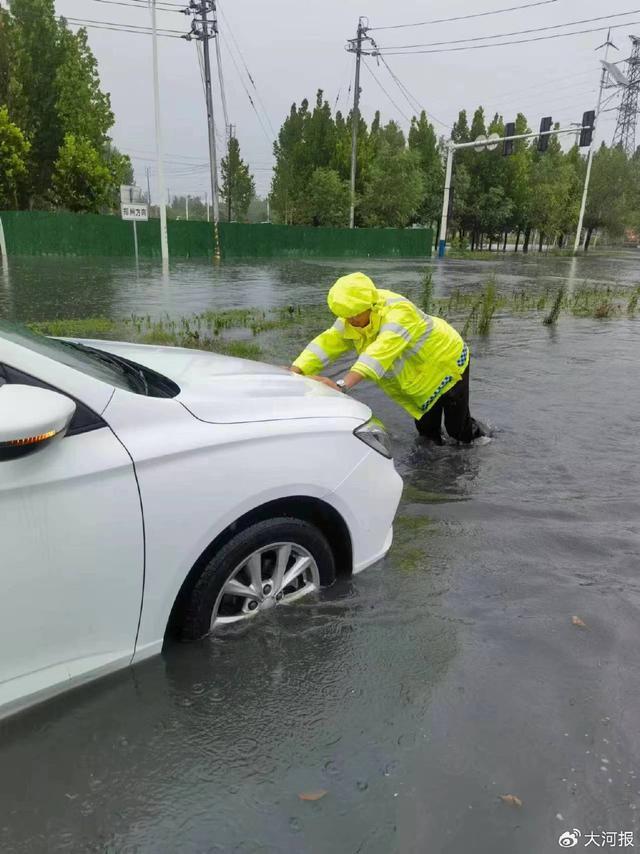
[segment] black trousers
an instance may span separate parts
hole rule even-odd
[[[478,437],[485,435],[481,427],[471,416],[469,409],[469,364],[461,378],[451,389],[441,396],[431,409],[415,422],[419,433],[440,445],[443,444],[442,429],[442,419],[444,414],[444,421],[447,433],[452,438],[460,442],[468,444]]]

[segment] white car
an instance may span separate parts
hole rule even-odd
[[[382,558],[391,546],[393,521],[403,486],[392,461],[387,434],[365,405],[315,382],[267,365],[192,350],[99,341],[72,341],[47,338],[0,320],[0,715],[5,715],[73,685],[159,653],[167,636],[195,639],[239,621],[252,619],[279,603],[289,603],[332,583],[337,572],[359,572]]]

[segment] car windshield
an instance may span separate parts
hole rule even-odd
[[[120,388],[139,394],[156,397],[175,397],[180,389],[175,383],[157,372],[122,357],[79,343],[50,338],[35,332],[23,325],[0,319],[0,336],[10,341],[84,373],[94,378]]]

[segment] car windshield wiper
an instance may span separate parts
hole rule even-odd
[[[115,369],[133,383],[137,391],[141,392],[148,396],[149,394],[149,387],[143,370],[137,366],[114,354],[93,348],[87,346],[76,342],[62,341],[61,343],[78,350]]]

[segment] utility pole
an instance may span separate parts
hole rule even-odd
[[[585,179],[578,224],[574,244],[574,254],[579,250],[587,200],[593,159],[595,147],[595,134],[601,110],[602,98],[608,73],[606,64],[610,47],[616,47],[610,40],[611,31],[609,30],[605,44],[599,47],[605,47],[604,63],[603,63],[598,97],[593,128],[593,133],[589,147],[587,158],[587,163]]]
[[[205,191],[205,202],[207,217],[207,222],[210,222],[210,215],[209,206],[208,191]]]
[[[153,57],[154,96],[157,170],[157,184],[159,200],[160,216],[161,255],[164,266],[168,265],[169,259],[166,206],[164,200],[164,191],[165,183],[162,144],[162,134],[160,110],[159,79],[157,22],[156,17],[156,0],[149,0],[151,18]]]
[[[363,53],[362,42],[372,40],[366,35],[368,27],[368,19],[360,16],[358,24],[356,38],[348,40],[347,52],[355,53],[356,59],[354,89],[354,102],[352,116],[352,141],[350,187],[350,205],[349,228],[353,229],[355,225],[355,190],[357,155],[357,138],[360,115],[359,111],[360,93],[360,73],[361,57]]]
[[[447,157],[445,173],[444,193],[438,247],[438,257],[444,257],[446,252],[446,243],[451,186],[453,166],[453,161],[455,150],[454,144],[450,143],[447,148]]]
[[[192,29],[184,38],[189,41],[194,39],[203,42],[203,48],[205,72],[205,95],[207,115],[210,168],[211,189],[213,212],[214,238],[214,255],[216,260],[220,260],[220,247],[218,226],[219,222],[219,208],[217,162],[211,74],[211,68],[209,42],[217,37],[217,20],[215,16],[216,5],[214,0],[191,0],[189,7],[185,12],[193,14]],[[208,19],[209,12],[214,14],[213,22]]]

